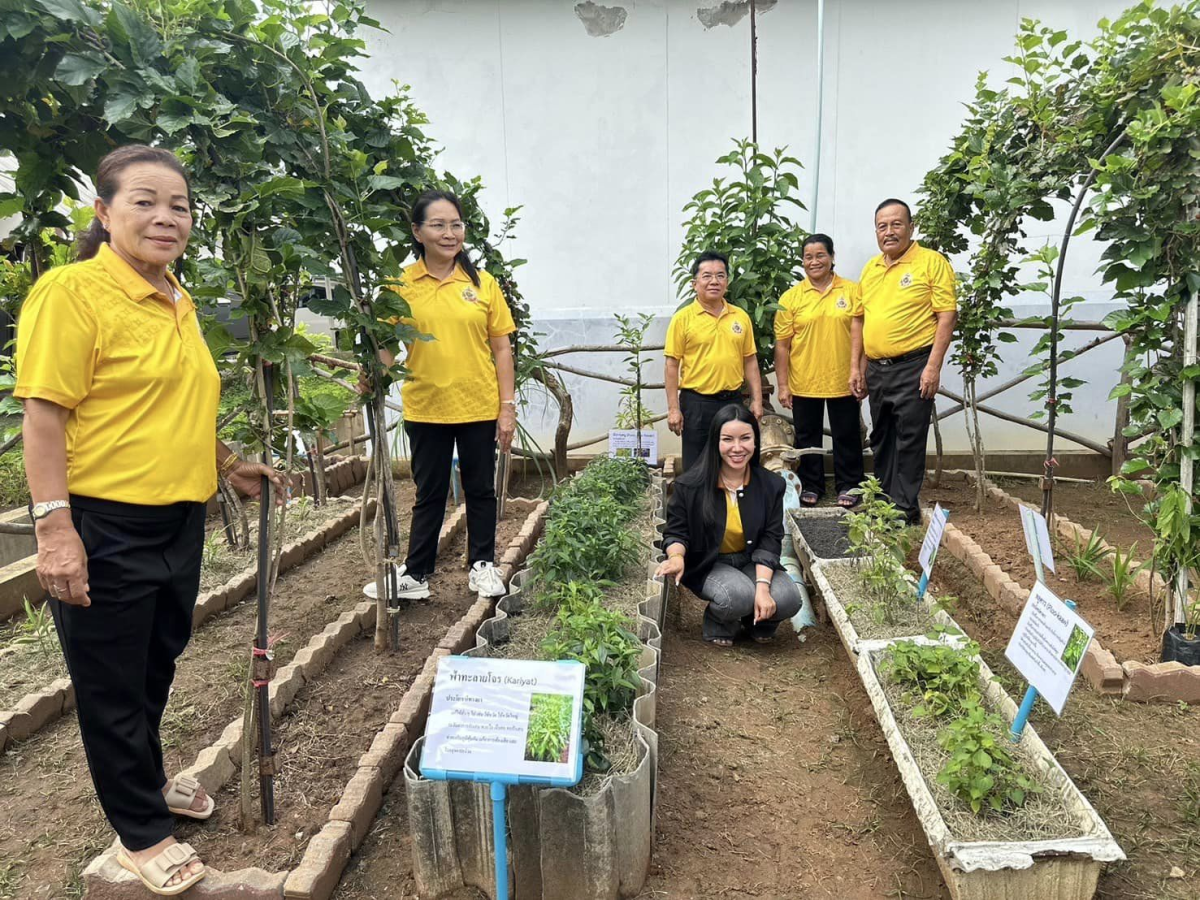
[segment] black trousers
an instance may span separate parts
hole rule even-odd
[[[702,394],[689,389],[680,389],[679,394],[680,411],[683,417],[682,438],[682,470],[685,471],[701,458],[708,439],[708,435],[713,419],[721,408],[732,403],[742,403],[742,397],[739,391],[729,391],[711,395]]]
[[[859,400],[852,396],[833,398],[818,398],[793,396],[792,407],[795,430],[795,448],[800,449],[823,446],[823,420],[827,408],[832,440],[834,477],[836,491],[840,494],[858,487],[864,478],[862,447],[860,436]],[[810,454],[799,457],[798,472],[804,490],[823,497],[825,484],[823,455]]]
[[[919,518],[919,494],[925,476],[927,440],[935,400],[921,398],[919,388],[921,374],[928,361],[929,353],[925,352],[913,358],[893,363],[870,360],[868,364],[867,379],[873,425],[871,439],[875,471],[884,491],[896,506],[907,514],[910,521]]]
[[[494,562],[497,507],[494,482],[496,420],[455,424],[437,424],[405,421],[404,426],[409,441],[413,478],[416,488],[416,499],[412,512],[406,573],[421,580],[435,571],[438,538],[444,519],[447,496],[450,489],[454,450],[457,445],[463,492],[467,509],[468,555],[470,564],[480,561]]]
[[[92,778],[104,813],[128,851],[141,851],[171,836],[174,823],[162,793],[166,780],[159,729],[175,672],[175,662],[190,638],[194,605],[198,593],[204,535],[205,507],[199,503],[179,503],[159,508],[72,496],[72,517],[87,554],[90,606],[82,607],[49,600],[75,693],[82,740]]]

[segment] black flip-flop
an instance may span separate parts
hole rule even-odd
[[[807,507],[816,507],[819,501],[819,496],[814,492],[806,491],[801,493],[800,498],[801,505]]]
[[[845,492],[844,492],[838,495],[837,500],[838,506],[848,510],[857,507],[861,501],[861,497]]]

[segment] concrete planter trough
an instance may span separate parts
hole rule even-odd
[[[1031,726],[1025,729],[1018,749],[1042,773],[1045,786],[1059,798],[1077,832],[1069,836],[1050,840],[1026,841],[968,841],[958,838],[947,825],[928,783],[937,773],[922,773],[902,733],[877,672],[877,663],[885,648],[863,649],[857,660],[858,671],[941,872],[954,900],[1091,900],[1104,864],[1125,859],[1125,855],[1095,810],[1066,774]],[[1011,724],[1018,707],[994,679],[986,665],[980,659],[980,686],[987,706]]]
[[[810,567],[813,586],[822,596],[830,619],[843,645],[851,657],[886,646],[898,640],[909,639],[921,642],[926,640],[924,630],[917,630],[912,634],[876,639],[867,639],[860,636],[852,621],[846,607],[854,600],[840,594],[829,581],[830,570],[852,570],[857,564],[852,558],[826,561],[818,560]],[[920,601],[916,600],[916,582],[912,581],[913,603],[920,602],[929,613],[935,624],[954,630],[958,635],[944,635],[942,639],[960,642],[966,640],[964,632],[945,611],[937,608],[928,594]]]
[[[643,646],[639,667],[641,687],[633,708],[637,761],[633,771],[612,777],[596,792],[587,797],[566,789],[523,787],[509,788],[508,814],[510,833],[510,895],[517,900],[612,900],[637,896],[648,874],[653,836],[657,765],[656,688],[667,593],[652,573],[661,557],[662,481],[656,476],[652,488],[655,537],[647,574],[645,599],[638,606],[638,634]],[[411,748],[403,768],[417,890],[420,896],[436,899],[470,885],[496,897],[490,792],[485,783],[427,781],[418,772],[423,738]],[[486,657],[509,638],[513,620],[524,608],[523,588],[528,572],[514,575],[511,594],[498,603],[496,614],[478,629],[476,645],[466,656]]]

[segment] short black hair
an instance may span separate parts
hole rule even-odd
[[[897,205],[903,207],[907,214],[910,223],[913,218],[911,209],[905,201],[897,198],[888,198],[881,202],[877,207],[875,211],[876,217],[882,209],[893,205]]]
[[[835,252],[832,238],[826,234],[820,233],[813,233],[803,241],[801,251],[803,253],[809,245],[818,243],[824,245],[829,255],[833,256]]]
[[[729,273],[729,266],[727,256],[717,251],[709,250],[701,253],[694,262],[691,268],[691,274],[694,279],[698,273],[700,265],[705,262],[714,261],[718,261],[722,263],[724,267],[727,277]]]

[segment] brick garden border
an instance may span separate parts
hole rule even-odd
[[[0,710],[0,756],[4,753],[10,743],[27,739],[71,711],[75,704],[74,688],[69,678],[60,678],[40,690],[25,695],[11,710]],[[285,546],[280,561],[280,573],[291,569],[320,552],[330,543],[358,524],[361,516],[361,500],[343,513]],[[193,631],[217,614],[238,604],[257,589],[257,564],[252,564],[230,578],[225,584],[198,596],[193,615]],[[341,487],[339,493],[361,482],[365,473],[365,461],[360,458],[344,459],[330,468]],[[368,517],[374,514],[376,499],[368,500]]]
[[[210,867],[206,878],[186,895],[207,900],[326,900],[332,895],[351,856],[365,838],[414,739],[420,734],[428,711],[438,660],[472,644],[475,630],[492,615],[495,599],[480,598],[445,634],[402,697],[389,721],[375,736],[321,830],[310,839],[300,863],[291,871],[271,873],[255,867],[224,873]],[[270,703],[272,719],[279,718],[304,684],[317,678],[338,651],[362,631],[373,628],[377,607],[375,601],[366,601],[340,616],[274,675]],[[213,794],[236,773],[242,747],[242,717],[231,722],[216,743],[202,751],[186,773],[198,779]],[[139,881],[116,862],[116,842],[87,866],[83,874],[87,900],[143,900],[145,892]],[[539,502],[503,555],[498,568],[506,584],[539,539],[549,503]],[[465,525],[465,508],[460,507],[445,525],[439,539],[439,553]]]
[[[1096,637],[1089,645],[1081,671],[1093,688],[1103,695],[1141,702],[1177,702],[1200,703],[1200,667],[1190,667],[1174,661],[1147,665],[1136,661],[1120,662]],[[1028,591],[1006,573],[971,537],[960,530],[952,522],[947,525],[942,544],[973,573],[995,601],[1014,616],[1020,616],[1028,597]],[[1060,514],[1052,514],[1049,525],[1064,540],[1089,539],[1092,533]],[[986,485],[987,497],[1015,511],[1022,503],[989,481]],[[1144,569],[1138,576],[1137,587],[1149,591],[1152,585],[1150,572]],[[1155,573],[1154,587],[1162,588],[1162,580]],[[963,473],[967,481],[974,481],[970,473]]]

